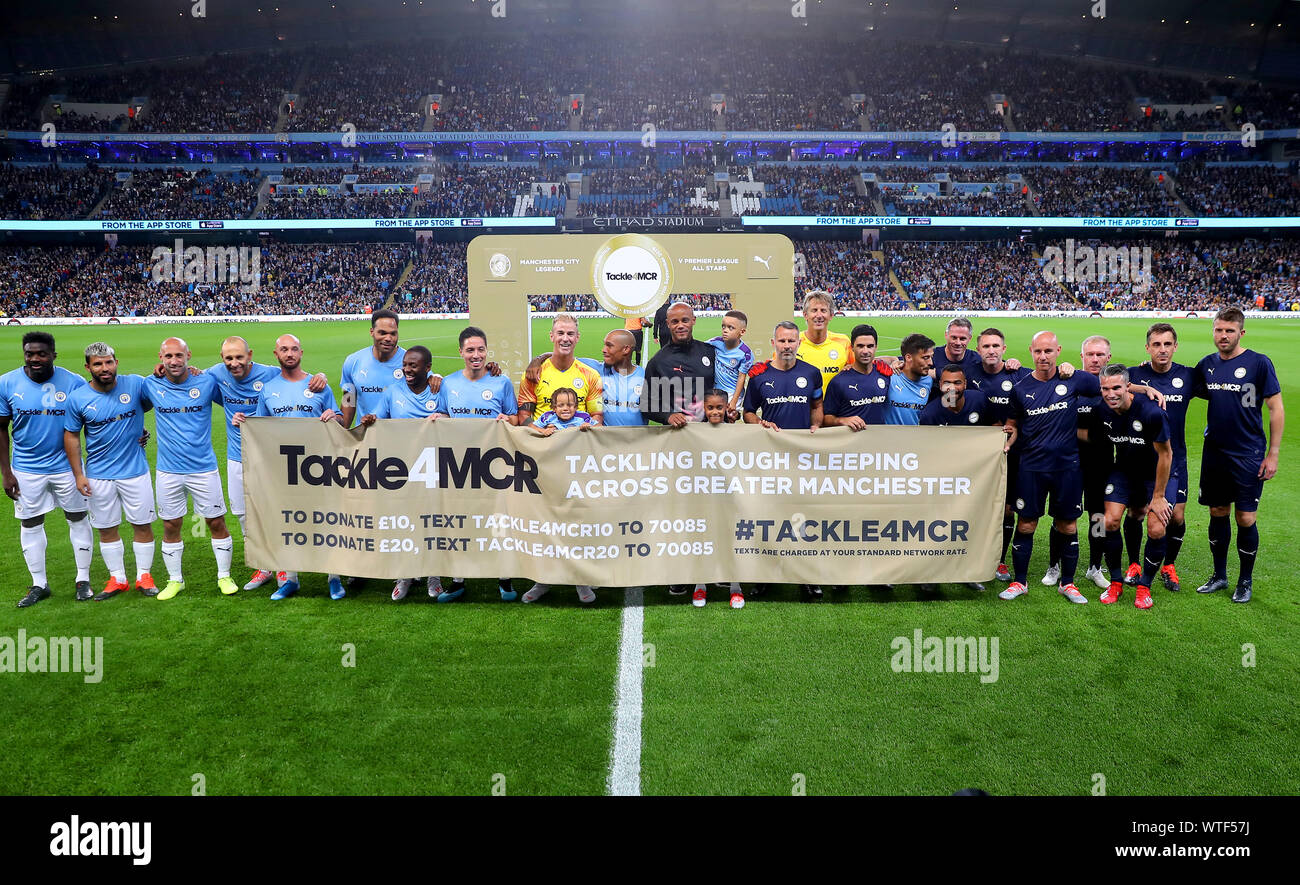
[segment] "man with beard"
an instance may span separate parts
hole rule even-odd
[[[337,404],[332,392],[328,387],[318,395],[310,389],[311,377],[301,367],[303,351],[299,340],[295,335],[285,334],[276,339],[275,353],[281,368],[280,373],[265,383],[258,404],[257,417],[318,417],[322,422],[335,421],[342,423],[342,416],[335,410]],[[281,600],[297,594],[299,587],[299,576],[297,572],[282,571],[277,573],[278,587],[270,599]],[[331,598],[337,600],[347,596],[338,574],[329,574],[327,580]],[[248,416],[241,412],[234,416],[233,423],[240,427]]]
[[[150,573],[155,547],[152,524],[156,516],[154,491],[141,441],[144,436],[144,413],[152,407],[143,376],[117,374],[118,365],[113,348],[101,341],[86,347],[85,356],[91,382],[71,393],[64,426],[64,448],[78,488],[89,500],[90,525],[99,531],[101,554],[111,576],[103,591],[95,597],[96,602],[114,598],[130,589],[126,578],[123,543],[118,530],[124,512],[134,531],[135,585],[145,596],[156,597],[159,592]],[[85,428],[86,458],[83,470],[80,432]]]

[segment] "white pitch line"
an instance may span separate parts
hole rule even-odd
[[[626,588],[622,619],[618,677],[616,688],[614,720],[614,737],[607,788],[610,796],[640,796],[642,697],[642,690],[644,587]]]

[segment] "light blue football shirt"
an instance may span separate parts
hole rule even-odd
[[[144,377],[136,375],[118,375],[113,390],[102,394],[88,384],[78,388],[68,396],[68,412],[65,418],[65,430],[75,433],[85,430],[84,473],[88,479],[127,479],[146,474],[149,468],[144,448],[138,443],[144,429],[144,413],[153,406],[148,396]]]
[[[206,374],[212,375],[219,385],[226,422],[227,460],[242,461],[241,438],[241,428],[232,423],[234,414],[241,412],[248,416],[256,415],[261,392],[266,382],[280,375],[279,368],[256,363],[251,364],[248,375],[242,380],[235,379],[223,362],[207,370]]]
[[[220,389],[215,376],[206,373],[187,377],[178,385],[165,377],[147,376],[145,382],[148,397],[154,403],[157,446],[156,470],[178,474],[194,474],[217,470],[217,464],[211,441],[212,404],[222,402]]]
[[[385,389],[396,382],[405,383],[402,367],[406,350],[398,345],[393,356],[386,362],[379,362],[374,355],[373,347],[367,347],[350,354],[344,361],[340,382],[341,393],[346,398],[349,391],[355,391],[357,416],[375,413]]]
[[[444,377],[439,395],[442,401],[439,409],[442,413],[454,418],[484,418],[495,419],[499,414],[512,415],[517,414],[517,403],[513,385],[506,375],[497,376],[485,375],[476,381],[469,380],[461,370]]]
[[[86,380],[68,370],[55,365],[53,375],[48,381],[38,384],[30,379],[24,369],[20,367],[0,376],[0,416],[10,416],[11,464],[13,469],[35,474],[63,473],[71,470],[62,446],[68,399],[72,392],[86,385]]]
[[[338,407],[332,390],[328,387],[318,395],[308,389],[311,379],[311,375],[296,381],[286,380],[280,372],[275,377],[264,384],[258,406],[257,416],[290,417],[320,417],[328,408],[338,412]]]

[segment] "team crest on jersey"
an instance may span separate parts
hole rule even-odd
[[[493,396],[492,391],[487,389],[483,390],[481,395],[484,400],[491,400]]]
[[[796,379],[796,386],[800,388],[806,388],[808,383],[806,378],[800,377]]]
[[[124,393],[119,396],[119,401],[123,404],[128,404],[131,402],[131,398],[129,394]]]
[[[643,387],[642,383],[638,382],[632,386],[632,390],[634,395],[639,398],[641,395]]]
[[[66,393],[61,391],[55,393],[55,398],[56,402],[64,402],[66,399]]]
[[[1058,384],[1055,388],[1055,393],[1062,396],[1066,394],[1068,389],[1065,384]]]
[[[435,408],[435,403],[430,400],[424,402],[424,407],[426,411],[433,411]]]
[[[305,389],[302,395],[306,398],[310,399],[315,396],[314,392],[309,389]]]
[[[199,389],[195,388],[191,388],[189,392],[189,397],[192,399],[196,399],[200,397],[201,393]]]
[[[1243,366],[1237,368],[1234,372],[1234,377],[1239,379],[1244,378],[1247,373],[1247,369]]]
[[[402,369],[393,369],[393,375],[394,379],[399,379],[403,378],[403,373]]]
[[[1017,511],[1025,509],[1025,500],[1022,498],[1017,498],[1016,505]]]
[[[1009,392],[1013,389],[1014,385],[1012,381],[1008,379],[1004,379],[1001,384],[1001,389],[1004,391]]]
[[[1171,381],[1173,388],[1182,388],[1184,385],[1184,381],[1181,377],[1176,377]]]
[[[973,412],[968,416],[969,423],[974,424],[978,422],[979,418],[979,412]]]
[[[704,355],[701,359],[702,364],[707,367],[711,364],[710,358]]]
[[[264,385],[263,381],[257,381],[252,385],[254,391],[259,392],[263,389]]]
[[[1143,428],[1142,422],[1138,420],[1134,420],[1132,423],[1133,430],[1136,432],[1141,432]]]
[[[1105,488],[1105,494],[1112,494],[1115,488],[1113,484],[1108,484]]]
[[[887,386],[884,378],[878,378],[877,380],[878,388],[883,389]]]
[[[828,357],[833,360],[838,359],[840,353],[835,349],[831,349],[828,353]]]
[[[584,380],[580,377],[574,378],[572,383],[575,390],[581,390],[585,385]]]

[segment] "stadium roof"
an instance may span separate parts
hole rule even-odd
[[[796,37],[815,34],[828,37],[963,43],[1088,57],[1161,68],[1300,80],[1300,3],[1293,0],[1018,0],[708,0],[424,0],[44,0],[40,3],[6,4],[0,29],[0,71],[23,71],[90,66],[226,51],[378,39],[431,37],[482,32],[536,36],[545,32],[588,32],[635,37],[659,31]],[[202,18],[192,15],[199,1],[204,3]],[[491,15],[500,2],[506,18]]]

